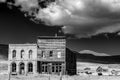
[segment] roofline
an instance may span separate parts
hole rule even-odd
[[[30,44],[32,43],[28,44],[9,44],[9,46],[36,46],[37,44],[36,43],[32,44],[34,43]]]
[[[37,39],[66,39],[66,37],[64,36],[37,36]]]

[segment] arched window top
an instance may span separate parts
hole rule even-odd
[[[24,67],[25,64],[22,62],[18,65],[20,65],[20,67]]]
[[[16,50],[13,50],[12,53],[16,53]]]
[[[33,51],[31,50],[29,50],[29,53],[33,53]]]
[[[16,66],[16,63],[14,62],[10,64],[13,66]]]
[[[33,66],[32,62],[30,62],[29,61],[28,66]]]
[[[21,52],[22,53],[25,51],[22,49]]]

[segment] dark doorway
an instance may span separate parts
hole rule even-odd
[[[20,69],[19,73],[22,75],[26,74],[25,73],[25,64],[24,63],[20,63],[20,67],[19,65]]]
[[[98,73],[98,76],[102,76],[102,73]]]
[[[28,73],[32,73],[33,71],[33,64],[32,63],[28,63]]]
[[[17,75],[16,70],[17,70],[17,66],[16,63],[13,62],[11,65],[11,74],[13,75]]]
[[[40,73],[41,73],[41,62],[39,61],[37,61],[37,72]]]
[[[12,63],[12,72],[16,72],[16,63]]]

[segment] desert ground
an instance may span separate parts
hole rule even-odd
[[[54,75],[44,75],[30,76],[10,76],[10,79],[8,75],[0,75],[0,80],[120,80],[120,76],[76,76],[78,75],[74,76],[62,76],[62,79],[60,76]]]

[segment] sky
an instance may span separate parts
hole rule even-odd
[[[18,43],[36,43],[37,36],[54,36],[57,32],[59,36],[60,35],[64,35],[63,33],[59,33],[59,30],[61,30],[61,27],[57,27],[60,26],[61,26],[62,22],[60,23],[55,22],[55,26],[53,22],[45,23],[48,25],[46,25],[42,22],[36,23],[28,18],[30,17],[25,17],[23,12],[21,12],[18,8],[9,6],[5,4],[1,3],[0,6],[0,40],[0,44]],[[110,31],[105,27],[106,30],[105,31],[101,31],[104,29],[94,29],[94,30],[99,32],[97,33],[92,32],[93,30],[93,28],[86,26],[88,27],[80,29],[78,27],[77,29],[78,25],[82,26],[80,25],[82,24],[78,24],[74,26],[77,26],[76,28],[70,27],[67,27],[65,30],[65,34],[68,32],[70,35],[67,34],[66,36],[73,37],[74,35],[74,38],[68,38],[67,41],[67,47],[71,49],[71,50],[78,51],[78,52],[82,50],[92,50],[101,53],[106,53],[110,55],[120,55],[120,37],[118,33],[119,31],[114,30],[111,26],[110,25],[110,29],[113,29],[112,31]],[[103,23],[99,22],[97,23],[106,24],[104,25],[109,24],[113,21],[109,20],[105,22],[107,23]],[[113,17],[113,18],[118,25],[118,19],[116,22],[116,16]],[[65,22],[68,23],[68,24],[64,26],[66,26],[68,25],[71,26],[71,24],[69,25],[69,22]],[[107,32],[113,32],[108,34],[107,33]],[[107,16],[102,16],[102,17],[106,17],[107,19]],[[105,32],[105,34],[104,34],[100,32]],[[113,15],[111,12],[110,16]],[[98,17],[100,17],[100,16],[95,15]],[[91,35],[93,36],[89,36],[89,34]],[[113,23],[114,25],[114,20]],[[77,31],[75,30],[78,29]],[[76,31],[77,33],[74,32]],[[103,15],[102,13],[101,15]],[[115,15],[117,15],[116,13]],[[86,16],[85,14],[84,16]],[[42,18],[44,18],[43,16]],[[87,23],[83,23],[85,24]],[[85,26],[87,25],[83,25]],[[92,24],[91,26],[93,26]],[[103,26],[102,28],[104,28]],[[101,28],[101,25],[100,26]],[[71,31],[72,30],[74,31]],[[101,34],[98,34],[99,33]],[[57,25],[56,24],[57,23]]]
[[[59,28],[49,27],[42,24],[44,23],[41,23],[37,24],[30,20],[28,16],[27,19],[22,12],[16,8],[9,9],[5,4],[1,4],[0,7],[0,11],[1,9],[0,14],[0,36],[1,38],[0,43],[6,43],[4,44],[13,43],[26,43],[33,42],[33,44],[36,40],[37,36],[48,35],[55,36],[53,35],[59,31],[56,31],[60,29]]]

